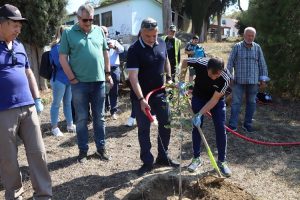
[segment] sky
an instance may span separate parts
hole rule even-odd
[[[69,0],[68,3],[67,8],[66,8],[68,13],[73,13],[71,12],[77,11],[78,7],[86,2],[86,0]],[[248,6],[249,0],[241,0],[241,7],[245,10],[249,9],[248,8]],[[231,7],[226,11],[227,13],[230,12],[234,11],[234,9],[238,9],[233,6]]]

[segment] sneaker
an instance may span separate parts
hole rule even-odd
[[[67,125],[67,131],[69,132],[76,133],[76,125],[72,124],[73,125]]]
[[[157,126],[158,124],[158,123],[157,119],[155,115],[153,115],[153,120],[154,118],[153,124]]]
[[[153,167],[153,165],[151,165],[143,164],[137,171],[137,175],[140,176],[142,176],[152,171]]]
[[[108,161],[111,160],[111,156],[107,153],[106,149],[101,149],[96,151],[96,155],[101,159],[99,160],[104,160]]]
[[[232,173],[227,164],[227,162],[222,162],[218,161],[217,164],[219,168],[221,173],[222,173],[222,175],[226,177],[230,177],[232,174]]]
[[[127,120],[126,126],[131,127],[135,125],[136,123],[136,119],[131,117],[129,117],[128,122]]]
[[[243,124],[242,129],[248,133],[252,133],[256,131],[250,126],[247,126],[244,125]]]
[[[237,128],[230,125],[226,126],[233,131],[237,131]]]
[[[52,134],[55,136],[59,137],[63,136],[63,134],[57,126],[56,128],[52,129]]]
[[[78,154],[77,161],[80,163],[85,163],[87,160],[87,153],[83,152],[80,151],[79,156]]]
[[[111,116],[113,120],[117,120],[118,118],[117,114],[115,113],[111,115]]]
[[[188,167],[188,171],[191,172],[195,172],[201,165],[202,164],[201,161],[200,157],[196,157],[198,158],[193,158],[191,163]]]
[[[167,159],[164,159],[157,157],[155,164],[158,165],[164,166],[179,167],[180,165],[177,161],[173,160],[172,159],[168,157]]]

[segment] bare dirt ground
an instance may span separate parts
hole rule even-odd
[[[179,170],[170,168],[156,168],[151,174],[139,178],[135,173],[141,164],[139,157],[139,149],[136,126],[131,128],[124,126],[130,113],[130,103],[128,93],[123,92],[120,101],[120,108],[121,112],[118,120],[113,120],[107,115],[106,126],[107,149],[112,156],[112,160],[108,162],[98,160],[94,155],[95,149],[92,132],[92,128],[90,124],[90,143],[89,158],[87,164],[79,164],[76,160],[78,153],[75,134],[66,132],[66,125],[64,121],[58,125],[65,134],[64,137],[54,137],[50,131],[50,118],[49,114],[50,104],[47,104],[41,116],[41,126],[48,156],[49,169],[53,183],[53,199],[58,200],[106,199],[110,200],[123,199],[146,199],[165,200],[178,199],[178,190]],[[230,200],[234,199],[285,200],[295,200],[300,199],[300,146],[283,147],[265,146],[250,143],[237,137],[230,133],[228,135],[228,161],[234,175],[223,182],[215,182],[211,175],[215,175],[204,148],[201,155],[204,163],[197,173],[189,173],[186,169],[192,156],[191,130],[182,131],[173,128],[169,151],[172,158],[179,158],[179,148],[182,135],[182,177],[183,199],[217,199]],[[256,114],[254,118],[254,126],[259,130],[251,134],[246,133],[239,127],[238,132],[246,136],[262,141],[285,142],[300,142],[300,104],[296,102],[291,102],[276,98],[273,105],[258,105]],[[23,145],[19,144],[19,162],[21,169],[25,191],[24,195],[25,199],[31,199],[33,190],[29,178],[29,172]],[[211,119],[205,118],[203,130],[215,156],[217,155],[214,130]],[[157,127],[152,124],[151,133],[153,154],[157,155]],[[4,195],[4,189],[0,184],[0,200]],[[52,95],[46,92],[42,95],[46,99]],[[244,117],[242,111],[240,119]],[[229,117],[230,108],[227,111]],[[61,114],[61,120],[65,119]]]

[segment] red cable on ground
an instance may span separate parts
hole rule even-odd
[[[238,137],[252,143],[261,145],[272,146],[296,146],[300,145],[300,142],[283,142],[281,143],[273,142],[259,141],[248,137],[240,134],[241,133],[236,132],[229,128],[225,125],[225,129],[233,134]],[[151,95],[156,92],[160,90],[165,88],[165,86],[163,86],[159,88],[153,90],[147,94],[145,99],[147,102],[148,104],[148,101]],[[153,122],[154,120],[153,116],[151,114],[150,109],[146,109],[147,116],[150,122]],[[212,117],[211,114],[212,113],[208,113],[209,116]]]

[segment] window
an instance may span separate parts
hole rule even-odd
[[[101,24],[102,26],[111,27],[112,25],[112,11],[107,11],[109,12],[101,13]]]
[[[222,25],[226,25],[226,20],[224,18],[222,21]]]
[[[94,15],[94,20],[93,24],[100,26],[100,23],[99,14],[95,14],[97,15]]]

